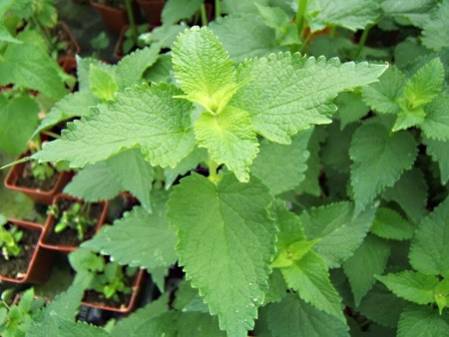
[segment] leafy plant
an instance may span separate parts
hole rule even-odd
[[[20,246],[20,242],[23,237],[23,232],[13,225],[8,223],[6,219],[0,216],[0,243],[1,253],[4,259],[8,260],[12,257],[18,256],[22,251]]]
[[[48,210],[48,214],[52,216],[56,219],[54,226],[54,232],[57,234],[62,232],[68,229],[72,229],[76,231],[78,240],[82,241],[84,239],[85,235],[89,228],[95,225],[95,220],[90,215],[90,203],[82,204],[78,202],[73,202],[67,210],[61,210],[57,204],[50,206]]]
[[[8,304],[4,298],[2,293],[2,300],[0,303],[0,333],[5,337],[18,337],[25,336],[27,332],[28,332],[33,320],[37,318],[40,310],[44,305],[45,302],[41,299],[37,301],[34,297],[34,291],[32,287],[21,294],[18,303]]]
[[[92,281],[86,290],[93,290],[99,293],[106,299],[112,299],[116,301],[120,300],[119,294],[131,294],[131,287],[127,283],[126,279],[135,276],[137,269],[133,267],[123,267],[116,262],[110,261],[106,261],[105,258],[87,250],[80,250],[70,255],[70,261],[73,267],[77,272],[82,273],[86,272],[93,274]]]

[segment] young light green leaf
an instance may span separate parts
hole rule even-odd
[[[154,166],[175,166],[186,154],[190,153],[194,146],[194,139],[189,113],[192,108],[188,102],[173,98],[173,96],[179,94],[179,90],[169,85],[161,84],[149,87],[145,86],[137,86],[118,94],[116,101],[112,104],[99,106],[96,114],[91,117],[69,124],[68,128],[58,140],[45,144],[42,150],[34,155],[34,158],[43,161],[68,161],[71,167],[81,167],[104,160],[126,149],[139,147],[147,160]]]
[[[153,194],[154,209],[152,214],[148,213],[144,208],[136,206],[130,212],[126,213],[123,218],[116,220],[112,226],[105,226],[101,230],[94,238],[82,244],[82,247],[87,248],[105,255],[111,255],[114,260],[123,265],[127,265],[149,269],[150,272],[155,269],[163,267],[168,267],[176,261],[175,246],[176,240],[176,236],[172,228],[170,228],[167,222],[165,212],[165,203],[168,195],[163,194]]]
[[[405,271],[394,274],[390,274],[382,276],[377,276],[377,279],[383,283],[397,296],[406,300],[419,304],[428,304],[434,302],[434,290],[438,283],[438,278],[435,276],[422,274],[422,273],[411,271]]]
[[[358,249],[355,251],[353,256],[343,263],[343,269],[348,279],[354,298],[355,305],[358,307],[365,296],[372,288],[376,280],[374,275],[383,274],[390,254],[390,246],[386,241],[369,235]]]
[[[220,114],[216,115],[204,111],[195,123],[194,128],[195,135],[199,146],[207,149],[211,159],[220,164],[224,163],[236,176],[241,181],[246,183],[249,179],[249,169],[259,150],[259,146],[256,134],[252,125],[250,115],[245,111],[229,106],[227,106]]]
[[[412,238],[414,233],[415,228],[410,222],[405,219],[397,212],[389,208],[382,207],[377,210],[376,214],[371,231],[380,238],[398,240],[408,240]]]
[[[449,239],[449,199],[446,199],[430,214],[422,220],[420,225],[417,230],[410,249],[410,262],[414,269],[424,274],[437,275],[449,275],[449,246],[447,243]]]
[[[262,141],[260,151],[252,167],[252,174],[261,180],[270,190],[273,195],[276,195],[291,190],[298,186],[304,180],[307,167],[307,159],[310,157],[307,148],[313,129],[309,129],[300,132],[292,138],[292,144],[286,145],[278,144],[267,141]]]
[[[327,264],[319,255],[312,251],[288,268],[280,268],[289,288],[291,288],[298,292],[299,297],[306,302],[344,322],[345,320],[342,310],[341,298],[331,282]]]
[[[331,204],[305,210],[300,216],[301,223],[304,227],[305,234],[308,240],[318,240],[314,248],[326,261],[329,266],[333,268],[341,266],[339,265],[353,255],[354,251],[358,248],[367,234],[371,226],[375,213],[375,209],[369,209],[355,216],[353,204],[349,202],[340,202]]]
[[[225,330],[230,337],[247,337],[247,331],[253,328],[258,306],[264,302],[264,295],[268,288],[269,264],[274,254],[274,245],[276,229],[266,210],[271,201],[270,193],[260,182],[253,178],[249,184],[241,184],[230,174],[224,175],[217,185],[196,173],[182,180],[172,193],[168,205],[168,218],[177,227],[178,239],[177,249],[180,261],[193,287],[199,289],[200,294],[208,305],[211,313],[218,316],[221,329]]]
[[[106,101],[114,101],[115,97],[118,90],[118,84],[113,72],[108,72],[92,63],[89,70],[89,78],[90,90],[95,96],[101,100]]]
[[[209,28],[205,27],[202,28],[194,27],[179,35],[172,48],[172,60],[175,76],[185,94],[183,97],[193,102],[200,104],[211,113],[216,114],[221,112],[238,89],[234,65],[222,44],[217,37]]]
[[[412,135],[404,131],[390,135],[387,129],[380,124],[375,124],[371,123],[360,126],[354,133],[350,149],[350,156],[353,162],[351,169],[351,185],[353,189],[356,208],[356,213],[364,209],[387,187],[393,186],[400,177],[403,172],[411,168],[415,160],[417,153],[417,145]],[[365,178],[370,176],[370,180]]]
[[[293,294],[288,294],[281,303],[272,304],[267,307],[267,316],[268,326],[272,337],[349,337],[348,326],[344,323],[334,317],[319,310],[308,304]]]
[[[229,104],[247,111],[251,114],[256,131],[271,141],[289,145],[292,136],[300,130],[308,128],[312,125],[330,123],[329,113],[335,110],[330,101],[336,97],[338,93],[374,82],[385,70],[386,66],[363,63],[356,64],[352,62],[342,63],[337,59],[326,60],[323,56],[317,59],[288,53],[278,53],[263,58],[247,60],[238,68],[238,81],[243,84]]]

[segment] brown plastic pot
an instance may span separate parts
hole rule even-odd
[[[67,52],[63,54],[58,57],[58,62],[65,72],[69,73],[73,72],[76,67],[77,62],[76,61],[76,55],[80,53],[80,49],[79,45],[74,36],[65,22],[61,21],[56,28],[64,32],[65,36],[67,36],[67,42],[69,42],[69,48],[67,48]]]
[[[8,222],[13,224],[22,230],[39,232],[39,237],[35,244],[34,251],[30,260],[26,273],[22,276],[16,278],[0,275],[0,282],[7,282],[16,284],[33,283],[44,283],[48,278],[52,266],[53,254],[40,248],[39,243],[42,238],[43,232],[43,228],[38,224],[32,222],[14,219],[8,219]]]
[[[61,192],[64,187],[72,178],[73,174],[69,172],[61,172],[56,174],[58,175],[54,186],[49,190],[43,190],[39,189],[31,188],[24,186],[17,185],[19,177],[22,175],[25,165],[25,163],[20,163],[13,166],[8,173],[5,179],[4,184],[6,188],[10,190],[24,193],[38,203],[49,205],[53,202],[54,197]],[[19,156],[18,160],[23,158],[29,155],[31,153],[27,152]]]
[[[49,250],[56,251],[63,253],[68,253],[72,252],[78,248],[78,246],[63,245],[57,244],[46,243],[47,238],[53,230],[55,222],[55,216],[49,215],[45,223],[44,230],[43,234],[39,243],[41,247]],[[95,226],[95,234],[102,226],[106,218],[108,210],[108,204],[107,200],[102,202],[98,202],[102,207],[100,215]],[[81,200],[64,194],[59,194],[54,198],[53,205],[57,205],[60,200],[67,200],[81,202]]]
[[[100,15],[104,24],[108,30],[114,33],[119,34],[124,26],[128,25],[128,18],[126,10],[122,8],[117,8],[98,3],[92,0],[90,2],[91,5]]]
[[[103,303],[96,303],[83,301],[81,304],[88,307],[95,308],[107,311],[114,312],[122,314],[127,314],[131,312],[135,307],[137,303],[138,296],[140,292],[143,281],[145,277],[145,273],[144,270],[139,270],[136,276],[133,284],[130,298],[128,303],[123,304],[119,307],[114,307],[106,305]]]
[[[161,25],[161,15],[164,5],[164,0],[137,0],[137,4],[138,4],[144,16],[148,22],[151,26],[157,26]]]

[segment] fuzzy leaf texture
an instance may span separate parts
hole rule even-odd
[[[136,86],[118,94],[115,102],[108,105],[99,105],[96,115],[71,123],[58,140],[45,144],[40,152],[36,153],[33,157],[41,161],[68,161],[71,167],[81,167],[104,160],[126,149],[140,147],[145,159],[154,166],[159,165],[164,167],[169,166],[173,167],[193,149],[194,139],[188,112],[192,109],[188,102],[173,98],[173,95],[180,94],[179,90],[171,86],[163,84],[149,87],[145,86]]]
[[[406,309],[401,315],[398,327],[397,337],[449,337],[449,321],[448,317],[442,317],[438,315],[437,311],[429,307],[417,306],[413,306]]]
[[[226,331],[229,337],[244,337],[253,328],[258,308],[264,301],[265,293],[268,289],[269,263],[273,257],[276,229],[266,210],[272,200],[267,188],[254,178],[247,184],[240,184],[231,174],[226,174],[216,185],[204,177],[195,174],[182,180],[172,193],[168,205],[168,217],[177,230],[178,236],[177,249],[179,260],[194,288],[198,288],[200,295],[208,305],[211,313],[218,316],[221,329]]]
[[[360,126],[354,133],[350,149],[350,156],[353,163],[351,166],[351,184],[354,194],[356,213],[361,211],[374,201],[375,198],[387,187],[393,186],[400,177],[404,171],[411,169],[417,154],[417,144],[413,137],[405,131],[396,133],[391,135],[385,127],[380,124],[372,123]]]
[[[159,193],[153,194],[154,210],[150,215],[144,208],[138,206],[134,207],[131,211],[126,213],[122,219],[116,220],[112,226],[106,226],[90,240],[85,243],[81,246],[103,254],[112,256],[114,260],[123,265],[127,265],[145,268],[152,271],[158,268],[164,268],[168,267],[176,261],[175,247],[176,237],[172,228],[167,224],[165,203],[167,198],[166,194]]]

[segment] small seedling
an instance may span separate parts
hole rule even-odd
[[[23,237],[23,232],[16,227],[17,226],[12,225],[8,228],[6,228],[7,221],[4,217],[0,217],[0,243],[1,253],[4,258],[8,260],[12,257],[18,256],[22,252],[21,248],[19,244]]]
[[[75,230],[77,232],[77,236],[80,241],[83,240],[88,229],[95,224],[95,221],[89,217],[90,209],[90,204],[86,203],[87,204],[74,203],[66,210],[61,212],[61,211],[57,205],[53,205],[49,207],[48,213],[58,220],[54,227],[54,233],[60,233],[70,228]]]
[[[20,337],[25,335],[34,319],[44,305],[44,300],[36,300],[34,297],[34,290],[31,288],[24,292],[21,297],[20,301],[16,304],[9,305],[2,293],[2,298],[0,302],[0,335],[4,337]]]
[[[55,169],[48,163],[40,163],[34,160],[31,164],[31,173],[34,179],[41,182],[46,181],[46,180],[51,178],[55,173]]]

